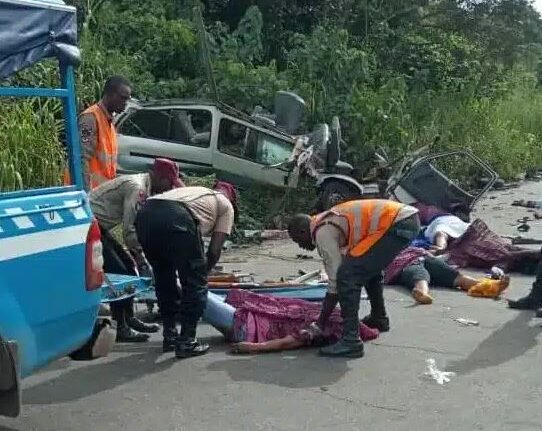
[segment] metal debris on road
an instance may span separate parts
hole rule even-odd
[[[479,326],[479,322],[474,320],[463,318],[454,318],[453,320],[465,326]]]
[[[510,239],[512,244],[515,245],[525,245],[532,244],[536,245],[538,244],[542,244],[542,240],[533,238],[527,238],[520,236],[514,236],[516,237],[508,236],[503,236],[503,238]]]
[[[436,366],[436,361],[432,358],[430,358],[425,361],[427,366],[427,370],[423,375],[428,376],[435,380],[438,384],[442,385],[446,383],[450,382],[450,377],[457,375],[453,372],[441,371]]]

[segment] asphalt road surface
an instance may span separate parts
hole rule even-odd
[[[542,319],[533,319],[533,312],[520,312],[507,309],[504,300],[473,299],[457,291],[436,290],[433,306],[415,306],[406,291],[391,287],[385,291],[393,330],[367,345],[365,358],[355,360],[319,358],[313,349],[257,356],[231,356],[219,333],[205,325],[201,325],[199,335],[212,344],[212,351],[204,357],[177,361],[169,354],[162,354],[160,337],[155,335],[149,343],[138,345],[118,344],[108,357],[91,362],[58,361],[24,381],[24,408],[22,416],[16,420],[0,420],[0,430],[104,430],[185,430],[189,431],[208,430],[375,430],[457,430],[526,431],[542,429],[542,349],[539,344]],[[303,260],[295,258],[301,251],[288,241],[277,241],[247,250],[232,251],[224,256],[225,269],[249,270],[262,279],[296,274],[299,269],[309,270],[319,268],[318,258]],[[517,235],[515,219],[529,214],[526,209],[509,207],[512,200],[541,198],[542,183],[527,183],[519,189],[493,193],[478,205],[478,215],[500,234]],[[427,358],[434,358],[439,369],[456,372],[449,383],[442,386],[424,375]],[[507,297],[519,297],[528,290],[533,278],[514,275]],[[478,327],[465,327],[453,320],[461,316],[481,322]],[[533,223],[528,236],[542,239],[542,222]],[[368,310],[367,301],[362,301],[361,314]]]

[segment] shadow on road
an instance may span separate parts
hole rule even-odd
[[[233,381],[249,381],[280,386],[288,388],[309,388],[330,385],[341,379],[349,369],[347,360],[322,358],[314,355],[316,353],[312,350],[304,352],[295,352],[280,354],[270,354],[255,356],[232,357],[232,359],[221,360],[211,363],[207,369],[211,371],[226,371]]]
[[[52,404],[70,402],[87,397],[94,394],[109,390],[137,379],[143,375],[158,373],[172,366],[175,362],[174,356],[158,363],[156,359],[162,355],[161,349],[149,350],[149,345],[145,344],[146,351],[127,356],[121,357],[109,362],[93,364],[85,367],[74,368],[57,377],[24,390],[23,395],[23,403],[28,404]]]
[[[480,369],[490,368],[507,362],[515,358],[523,355],[538,344],[536,337],[542,332],[542,328],[537,322],[536,326],[528,326],[533,316],[533,312],[521,312],[514,318],[495,331],[481,343],[476,348],[467,358],[450,363],[447,368],[460,374],[468,374]]]

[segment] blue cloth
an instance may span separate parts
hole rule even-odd
[[[235,308],[225,302],[225,297],[220,296],[208,291],[206,307],[202,317],[204,321],[205,321],[211,325],[216,329],[223,333],[232,331],[233,327]]]
[[[424,233],[425,229],[422,229],[416,238],[411,242],[410,246],[415,247],[426,249],[429,249],[432,245],[430,241],[425,237]]]

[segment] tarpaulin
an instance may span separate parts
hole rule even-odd
[[[24,68],[33,64],[46,57],[55,57],[67,64],[77,64],[80,58],[80,54],[77,43],[76,11],[74,7],[68,6],[59,0],[0,0],[0,79],[5,78]]]

